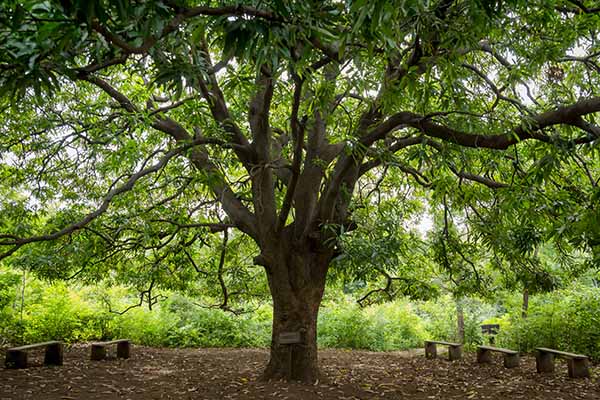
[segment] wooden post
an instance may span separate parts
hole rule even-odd
[[[5,367],[11,369],[16,369],[27,368],[27,354],[25,351],[13,350],[8,350],[6,354]]]
[[[574,378],[590,378],[589,365],[589,358],[572,358],[568,360],[568,373],[569,377]]]
[[[58,342],[59,343],[52,343],[47,345],[45,350],[44,365],[63,365],[63,348],[62,343]]]
[[[458,360],[462,358],[462,345],[457,346],[453,346],[452,345],[448,346],[448,357],[449,361],[451,361]]]
[[[477,362],[480,363],[490,363],[492,362],[492,358],[491,351],[487,349],[478,348],[477,351]]]
[[[511,368],[518,367],[520,362],[520,357],[518,353],[514,354],[505,354],[504,357],[504,364],[505,368]]]
[[[554,372],[554,354],[538,350],[537,349],[536,356],[536,368],[538,373],[545,373]]]
[[[128,359],[130,356],[130,342],[128,341],[122,341],[117,343],[117,357],[119,358],[123,358]]]
[[[91,347],[91,360],[96,361],[98,361],[103,360],[106,356],[106,348],[103,344],[99,344],[93,343]]]
[[[426,358],[428,358],[433,359],[437,357],[437,351],[436,344],[431,342],[426,341],[425,344],[425,352]]]

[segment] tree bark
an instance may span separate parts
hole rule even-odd
[[[270,360],[263,375],[263,379],[283,379],[311,383],[319,379],[319,374],[317,350],[317,318],[320,301],[313,299],[305,299],[305,301],[298,301],[294,306],[290,303],[284,304],[280,301],[274,299],[274,308],[272,338],[270,353]],[[301,343],[287,344],[281,343],[281,333],[300,333]]]
[[[263,251],[258,258],[261,264],[265,266],[273,302],[273,318],[270,360],[263,374],[263,379],[282,379],[307,383],[312,383],[319,379],[317,348],[317,323],[318,313],[324,291],[326,273],[333,254],[332,250],[318,246],[318,250],[305,243],[294,243],[291,234],[285,235],[288,239],[281,237],[272,239],[278,244],[277,252]],[[292,336],[299,335],[300,343],[282,343],[282,334]]]
[[[462,299],[458,299],[456,300],[457,322],[457,338],[459,343],[464,343],[465,341],[465,334],[464,315],[464,311],[462,301]]]
[[[528,289],[526,288],[523,289],[522,298],[522,317],[523,319],[527,318],[528,314],[529,294]]]

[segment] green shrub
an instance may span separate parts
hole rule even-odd
[[[23,341],[28,342],[35,342],[51,340],[61,340],[66,342],[85,341],[100,335],[94,328],[93,322],[95,318],[93,309],[80,298],[75,292],[71,291],[64,284],[58,283],[46,287],[42,294],[42,302],[32,304],[27,306],[24,320],[25,326]]]
[[[423,325],[421,318],[415,313],[413,308],[410,303],[399,301],[368,307],[365,311],[368,317],[371,322],[372,328],[379,338],[370,349],[378,351],[399,350],[421,347],[423,342],[427,338],[427,333]]]
[[[150,346],[165,346],[168,342],[169,335],[176,328],[178,321],[178,317],[174,314],[168,312],[161,307],[157,306],[155,310],[151,311],[144,308],[134,308],[128,311],[124,315],[119,315],[112,321],[114,325],[112,331],[115,337],[128,338],[138,344]]]
[[[418,314],[423,318],[426,329],[431,339],[453,341],[458,340],[457,315],[457,304],[455,299],[451,295],[446,295],[431,301],[423,302],[419,303],[417,307]],[[481,325],[487,319],[498,314],[495,307],[478,299],[472,298],[463,298],[461,301],[463,306],[465,338],[464,343],[467,349],[474,349],[476,345],[484,343],[485,339],[481,332]]]
[[[21,279],[20,275],[17,274],[10,271],[0,271],[0,345],[5,343],[14,341],[18,337],[21,330],[15,313],[11,306],[13,305],[16,298],[16,291]]]
[[[252,314],[244,314],[236,316],[218,309],[210,309],[199,307],[187,299],[181,296],[173,296],[166,305],[168,312],[178,315],[179,319],[177,324],[170,333],[166,344],[173,347],[178,346],[187,347],[191,346],[208,347],[260,347],[267,346],[270,342],[271,320],[272,313],[269,306],[258,307]]]
[[[582,353],[590,356],[596,360],[600,360],[600,297],[600,292],[599,288],[581,287],[557,291],[552,293],[530,297],[529,313],[526,319],[521,318],[520,309],[513,309],[510,313],[510,324],[503,328],[497,338],[501,345],[527,352],[533,351],[535,347],[548,347],[566,351]]]
[[[125,288],[87,287],[69,287],[62,283],[50,284],[34,279],[28,279],[25,294],[23,322],[20,318],[18,287],[21,281],[21,274],[0,271],[0,344],[54,340],[69,342],[129,337],[136,343],[153,346],[190,347],[268,347],[271,339],[272,309],[271,305],[247,305],[253,312],[236,316],[218,309],[200,307],[187,297],[171,293],[168,300],[160,302],[151,311],[142,307],[134,308],[122,315],[108,312],[108,303],[114,309],[123,310],[137,300],[136,296]],[[549,347],[586,354],[600,361],[600,290],[587,284],[547,294],[530,296],[529,318],[521,319],[521,295],[517,293],[502,298],[502,308],[474,299],[462,299],[465,321],[465,343],[468,349],[484,342],[480,329],[482,323],[499,323],[501,327],[495,342],[499,345],[528,352],[539,346]],[[423,340],[428,338],[456,340],[456,300],[448,295],[427,302],[413,303],[403,300],[361,308],[350,298],[340,300],[339,293],[335,296],[330,295],[320,311],[318,323],[318,343],[320,347],[349,348],[383,351],[421,347]]]
[[[378,341],[377,335],[365,313],[355,304],[347,301],[340,303],[327,306],[322,308],[318,320],[318,343],[320,347],[343,348],[370,349],[381,345]]]
[[[319,317],[318,343],[320,347],[346,348],[363,349],[378,351],[398,350],[419,347],[422,343],[426,336],[421,320],[414,312],[410,304],[399,301],[387,304],[375,305],[362,309],[355,303],[350,301],[345,301],[331,304],[323,309]]]

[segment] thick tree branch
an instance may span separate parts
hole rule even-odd
[[[263,237],[270,236],[275,228],[277,221],[277,216],[274,192],[274,178],[271,166],[271,139],[272,133],[269,122],[271,104],[274,86],[274,81],[269,68],[263,65],[256,80],[256,91],[250,100],[248,117],[253,140],[251,145],[255,158],[251,167],[250,174],[252,182],[253,201],[256,216],[261,222],[257,228]]]
[[[296,188],[300,174],[300,168],[302,160],[302,151],[304,144],[305,121],[301,122],[298,115],[301,99],[302,89],[304,81],[297,74],[293,73],[293,79],[295,84],[293,98],[290,122],[293,141],[294,141],[294,150],[291,171],[292,174],[288,183],[286,193],[283,201],[276,228],[276,232],[280,233],[287,220],[296,191]]]
[[[427,136],[434,137],[466,147],[498,149],[503,150],[521,141],[533,139],[545,142],[552,142],[552,138],[542,132],[543,129],[556,125],[582,126],[581,117],[593,113],[600,112],[600,97],[581,100],[571,105],[558,108],[529,118],[529,120],[513,128],[511,132],[503,134],[469,134],[434,122],[426,116],[422,116],[409,112],[402,112],[395,114],[373,129],[361,139],[362,145],[369,146],[376,141],[384,138],[387,134],[400,125],[406,125],[417,129]],[[594,134],[571,141],[575,144],[581,144],[590,142],[595,139]]]
[[[247,151],[237,151],[236,153],[246,169],[249,173],[255,162],[249,142],[233,119],[228,109],[223,93],[220,88],[210,56],[209,46],[204,36],[200,44],[204,59],[208,69],[208,81],[201,76],[198,76],[198,81],[199,89],[208,104],[214,119],[218,122],[225,131],[230,134],[231,141],[243,148],[247,148]]]
[[[581,12],[587,14],[596,13],[600,12],[600,7],[596,7],[590,8],[586,7],[584,3],[582,1],[576,0],[566,0],[570,3],[574,5],[579,9],[577,10],[571,10],[574,12]]]

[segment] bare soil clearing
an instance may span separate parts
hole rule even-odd
[[[592,379],[568,379],[565,362],[557,361],[556,373],[540,375],[536,372],[534,357],[524,357],[519,367],[510,370],[503,368],[501,358],[494,359],[493,365],[475,364],[475,355],[467,354],[463,360],[450,363],[444,359],[426,360],[421,351],[378,353],[359,351],[326,350],[320,351],[320,363],[323,380],[311,386],[281,382],[263,382],[258,379],[268,359],[268,351],[263,349],[168,349],[133,346],[131,359],[116,359],[113,354],[105,361],[90,361],[90,346],[81,344],[65,349],[64,366],[41,366],[43,355],[34,353],[30,355],[32,367],[22,370],[0,369],[0,399],[61,399],[130,399],[134,400],[157,399],[333,399],[538,399],[566,400],[577,399],[600,399],[600,368],[592,368]],[[3,363],[5,353],[0,351]]]

